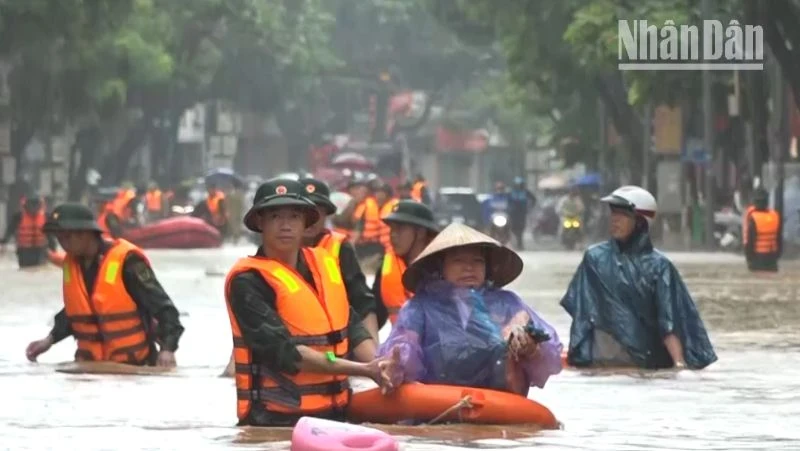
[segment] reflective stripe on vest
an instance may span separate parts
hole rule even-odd
[[[755,254],[769,254],[777,252],[778,248],[778,234],[780,227],[780,218],[777,212],[774,210],[759,211],[757,210],[750,213],[755,225],[755,242],[753,247]]]
[[[380,241],[381,243],[387,251],[391,250],[391,241],[390,237],[391,233],[391,229],[390,226],[381,220],[379,230]],[[381,207],[380,212],[380,218],[382,219],[391,214],[394,207],[400,201],[396,198],[388,201]]]
[[[46,247],[47,241],[45,233],[43,231],[43,227],[46,221],[46,217],[44,208],[40,208],[35,214],[31,214],[24,210],[21,213],[21,218],[17,229],[16,238],[17,247],[21,249],[38,248]]]
[[[402,276],[406,269],[406,265],[405,261],[397,256],[392,252],[386,252],[383,261],[381,269],[381,280],[380,284],[381,292],[381,299],[389,314],[389,318],[392,323],[396,323],[397,315],[402,307],[413,294],[405,290],[402,283]]]
[[[144,364],[149,356],[150,346],[141,315],[135,302],[130,296],[125,288],[122,278],[122,267],[126,256],[133,251],[144,257],[140,249],[125,240],[118,240],[111,247],[103,258],[99,268],[93,292],[90,297],[79,265],[74,258],[67,256],[63,265],[63,287],[65,311],[78,346],[77,360],[111,361],[134,364]]]
[[[347,240],[347,236],[335,231],[327,231],[317,245],[317,247],[320,247],[326,250],[338,261],[340,254],[342,244]]]
[[[249,415],[253,402],[261,402],[267,411],[295,414],[311,414],[344,408],[349,402],[350,392],[347,377],[340,375],[331,375],[303,372],[293,375],[280,373],[270,368],[270,362],[254,362],[251,348],[243,339],[238,320],[232,310],[230,300],[230,282],[236,275],[246,271],[256,270],[264,280],[275,292],[276,310],[286,326],[294,344],[308,346],[322,353],[331,352],[340,357],[347,355],[349,344],[347,333],[350,307],[338,263],[332,255],[321,247],[302,249],[304,259],[313,277],[315,288],[306,282],[296,271],[273,259],[254,257],[243,258],[236,263],[227,276],[225,295],[233,337],[237,395],[237,416],[242,421]]]
[[[354,216],[357,222],[362,220],[364,221],[363,228],[361,235],[361,240],[367,242],[378,242],[380,239],[380,226],[382,222],[380,219],[380,211],[377,202],[374,197],[368,197],[357,206]]]

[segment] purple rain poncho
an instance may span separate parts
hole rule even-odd
[[[414,296],[402,308],[389,338],[379,349],[379,356],[389,355],[394,347],[399,347],[402,373],[392,376],[395,383],[414,381],[485,388],[509,391],[507,380],[508,353],[506,341],[508,329],[516,325],[524,326],[532,321],[534,327],[544,330],[552,337],[549,341],[541,343],[537,354],[518,363],[527,386],[543,387],[550,376],[560,372],[562,346],[554,329],[542,319],[515,294],[506,290],[486,287],[478,289],[457,288],[445,280],[423,281]]]

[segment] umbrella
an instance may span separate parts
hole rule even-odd
[[[354,169],[369,170],[374,168],[374,164],[362,155],[354,152],[346,152],[337,155],[333,158],[331,164],[337,166],[346,166]]]
[[[230,168],[222,168],[209,171],[205,176],[205,184],[228,185],[239,187],[244,186],[244,180]]]
[[[552,176],[546,177],[539,181],[537,185],[538,189],[543,190],[548,190],[561,189],[567,187],[567,181],[561,176],[554,175]]]
[[[600,174],[596,173],[588,173],[576,179],[573,184],[576,186],[581,186],[585,187],[592,186],[601,186],[601,178]]]

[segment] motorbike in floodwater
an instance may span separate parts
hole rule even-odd
[[[490,223],[490,236],[505,246],[510,240],[511,234],[508,215],[504,212],[495,212],[491,214]]]
[[[564,217],[562,220],[561,242],[565,249],[572,251],[581,240],[583,235],[582,222],[579,217]]]

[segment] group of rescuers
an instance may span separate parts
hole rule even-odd
[[[261,235],[261,243],[254,255],[236,261],[225,282],[224,295],[231,325],[239,425],[289,426],[305,415],[342,420],[351,395],[347,376],[369,377],[388,393],[407,379],[399,379],[404,359],[396,349],[378,349],[378,331],[387,320],[403,322],[409,308],[419,308],[419,280],[429,277],[465,288],[470,295],[498,293],[523,305],[517,296],[501,288],[522,272],[522,261],[516,253],[466,226],[455,224],[440,232],[429,206],[414,200],[398,200],[382,219],[380,233],[389,237],[373,286],[370,290],[348,237],[326,227],[326,218],[336,213],[327,184],[311,178],[296,180],[281,178],[262,183],[243,222],[248,229]],[[603,365],[600,338],[630,352],[622,363],[651,368],[702,368],[716,360],[692,300],[671,300],[684,284],[668,260],[650,245],[647,229],[657,209],[654,197],[642,188],[627,186],[604,198],[612,210],[612,241],[589,248],[561,304],[574,319],[567,362],[580,366]],[[183,330],[176,307],[158,281],[143,250],[122,239],[115,239],[99,224],[93,211],[82,204],[66,203],[45,216],[43,204],[36,210],[23,209],[24,215],[35,214],[36,231],[54,235],[66,254],[63,264],[63,308],[57,315],[49,335],[28,345],[25,356],[32,362],[56,343],[71,335],[77,342],[76,361],[107,361],[137,365],[176,366],[175,355]],[[660,299],[640,301],[654,303],[670,302],[682,311],[675,316],[648,306],[627,316],[644,319],[633,328],[647,329],[646,343],[613,342],[629,332],[619,332],[612,319],[603,336],[583,337],[592,330],[577,325],[592,323],[574,311],[580,302],[617,302],[616,296],[636,296],[636,292],[626,291],[625,280],[611,281],[618,265],[604,265],[605,251],[621,253],[637,252],[627,260],[646,259],[647,265],[632,268],[637,271],[660,271],[660,276],[640,274],[641,284],[668,283],[672,288],[638,287]],[[498,340],[503,354],[516,361],[543,353],[522,324]],[[554,333],[547,340],[556,353],[554,374],[561,370],[561,345]],[[585,282],[590,272],[604,280],[603,288],[593,288]],[[451,343],[447,346],[496,346],[492,343]],[[510,391],[525,395],[529,387],[525,384]],[[410,329],[449,326],[409,324]],[[699,327],[702,331],[694,335],[686,330]]]

